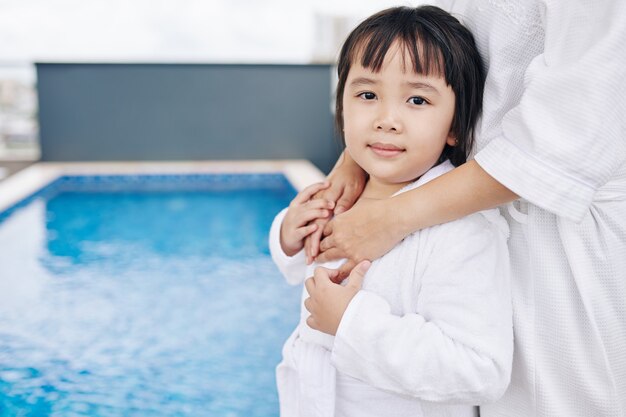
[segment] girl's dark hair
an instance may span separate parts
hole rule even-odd
[[[405,56],[408,51],[415,73],[429,75],[442,75],[455,94],[455,109],[451,131],[459,142],[454,147],[446,144],[437,164],[449,159],[453,165],[458,166],[465,162],[474,144],[474,128],[481,112],[485,76],[481,59],[472,35],[456,18],[436,6],[422,6],[417,8],[403,7],[395,7],[384,10],[366,19],[351,32],[341,50],[338,65],[338,82],[336,96],[336,106],[335,121],[337,132],[345,143],[343,132],[343,95],[349,71],[355,59],[360,58],[360,65],[377,73],[381,70],[385,56],[394,42],[398,41]]]

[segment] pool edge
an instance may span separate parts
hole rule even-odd
[[[127,174],[131,175],[150,174],[179,174],[242,173],[282,173],[294,187],[298,191],[315,182],[322,181],[325,177],[323,173],[308,160],[239,160],[235,161],[185,161],[167,162],[163,161],[145,162],[79,162],[57,163],[39,162],[11,176],[0,183],[0,213],[8,209],[52,182],[63,175],[96,175]]]

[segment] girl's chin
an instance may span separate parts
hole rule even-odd
[[[414,178],[406,179],[406,176],[395,175],[391,175],[383,173],[378,173],[374,172],[369,174],[370,179],[381,185],[392,187],[402,187],[414,181]]]

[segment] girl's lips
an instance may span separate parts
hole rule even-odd
[[[368,146],[373,152],[379,156],[387,158],[397,156],[404,152],[404,149],[391,144],[379,143],[369,144]]]

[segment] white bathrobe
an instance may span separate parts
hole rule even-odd
[[[456,221],[429,228],[410,235],[383,257],[373,262],[365,278],[363,288],[351,301],[341,321],[335,338],[309,328],[305,321],[309,314],[303,305],[300,323],[284,346],[283,360],[276,370],[282,417],[363,417],[474,416],[476,409],[472,405],[495,401],[503,393],[509,382],[513,344],[508,253],[507,246],[508,226],[497,210],[481,212]],[[273,259],[290,284],[299,284],[312,275],[315,265],[306,267],[303,251],[290,258],[281,250],[279,240],[280,227],[285,211],[275,218],[270,235],[270,247]],[[453,168],[448,161],[429,171],[403,191],[417,187]],[[308,296],[304,289],[303,300]]]
[[[488,66],[482,119],[479,123],[476,160],[489,174],[522,197],[522,201],[505,212],[511,231],[509,246],[511,257],[515,343],[513,368],[510,387],[501,400],[495,404],[481,408],[481,417],[626,417],[626,0],[490,0],[456,1],[442,0],[442,6],[460,19],[474,34],[478,47]]]

